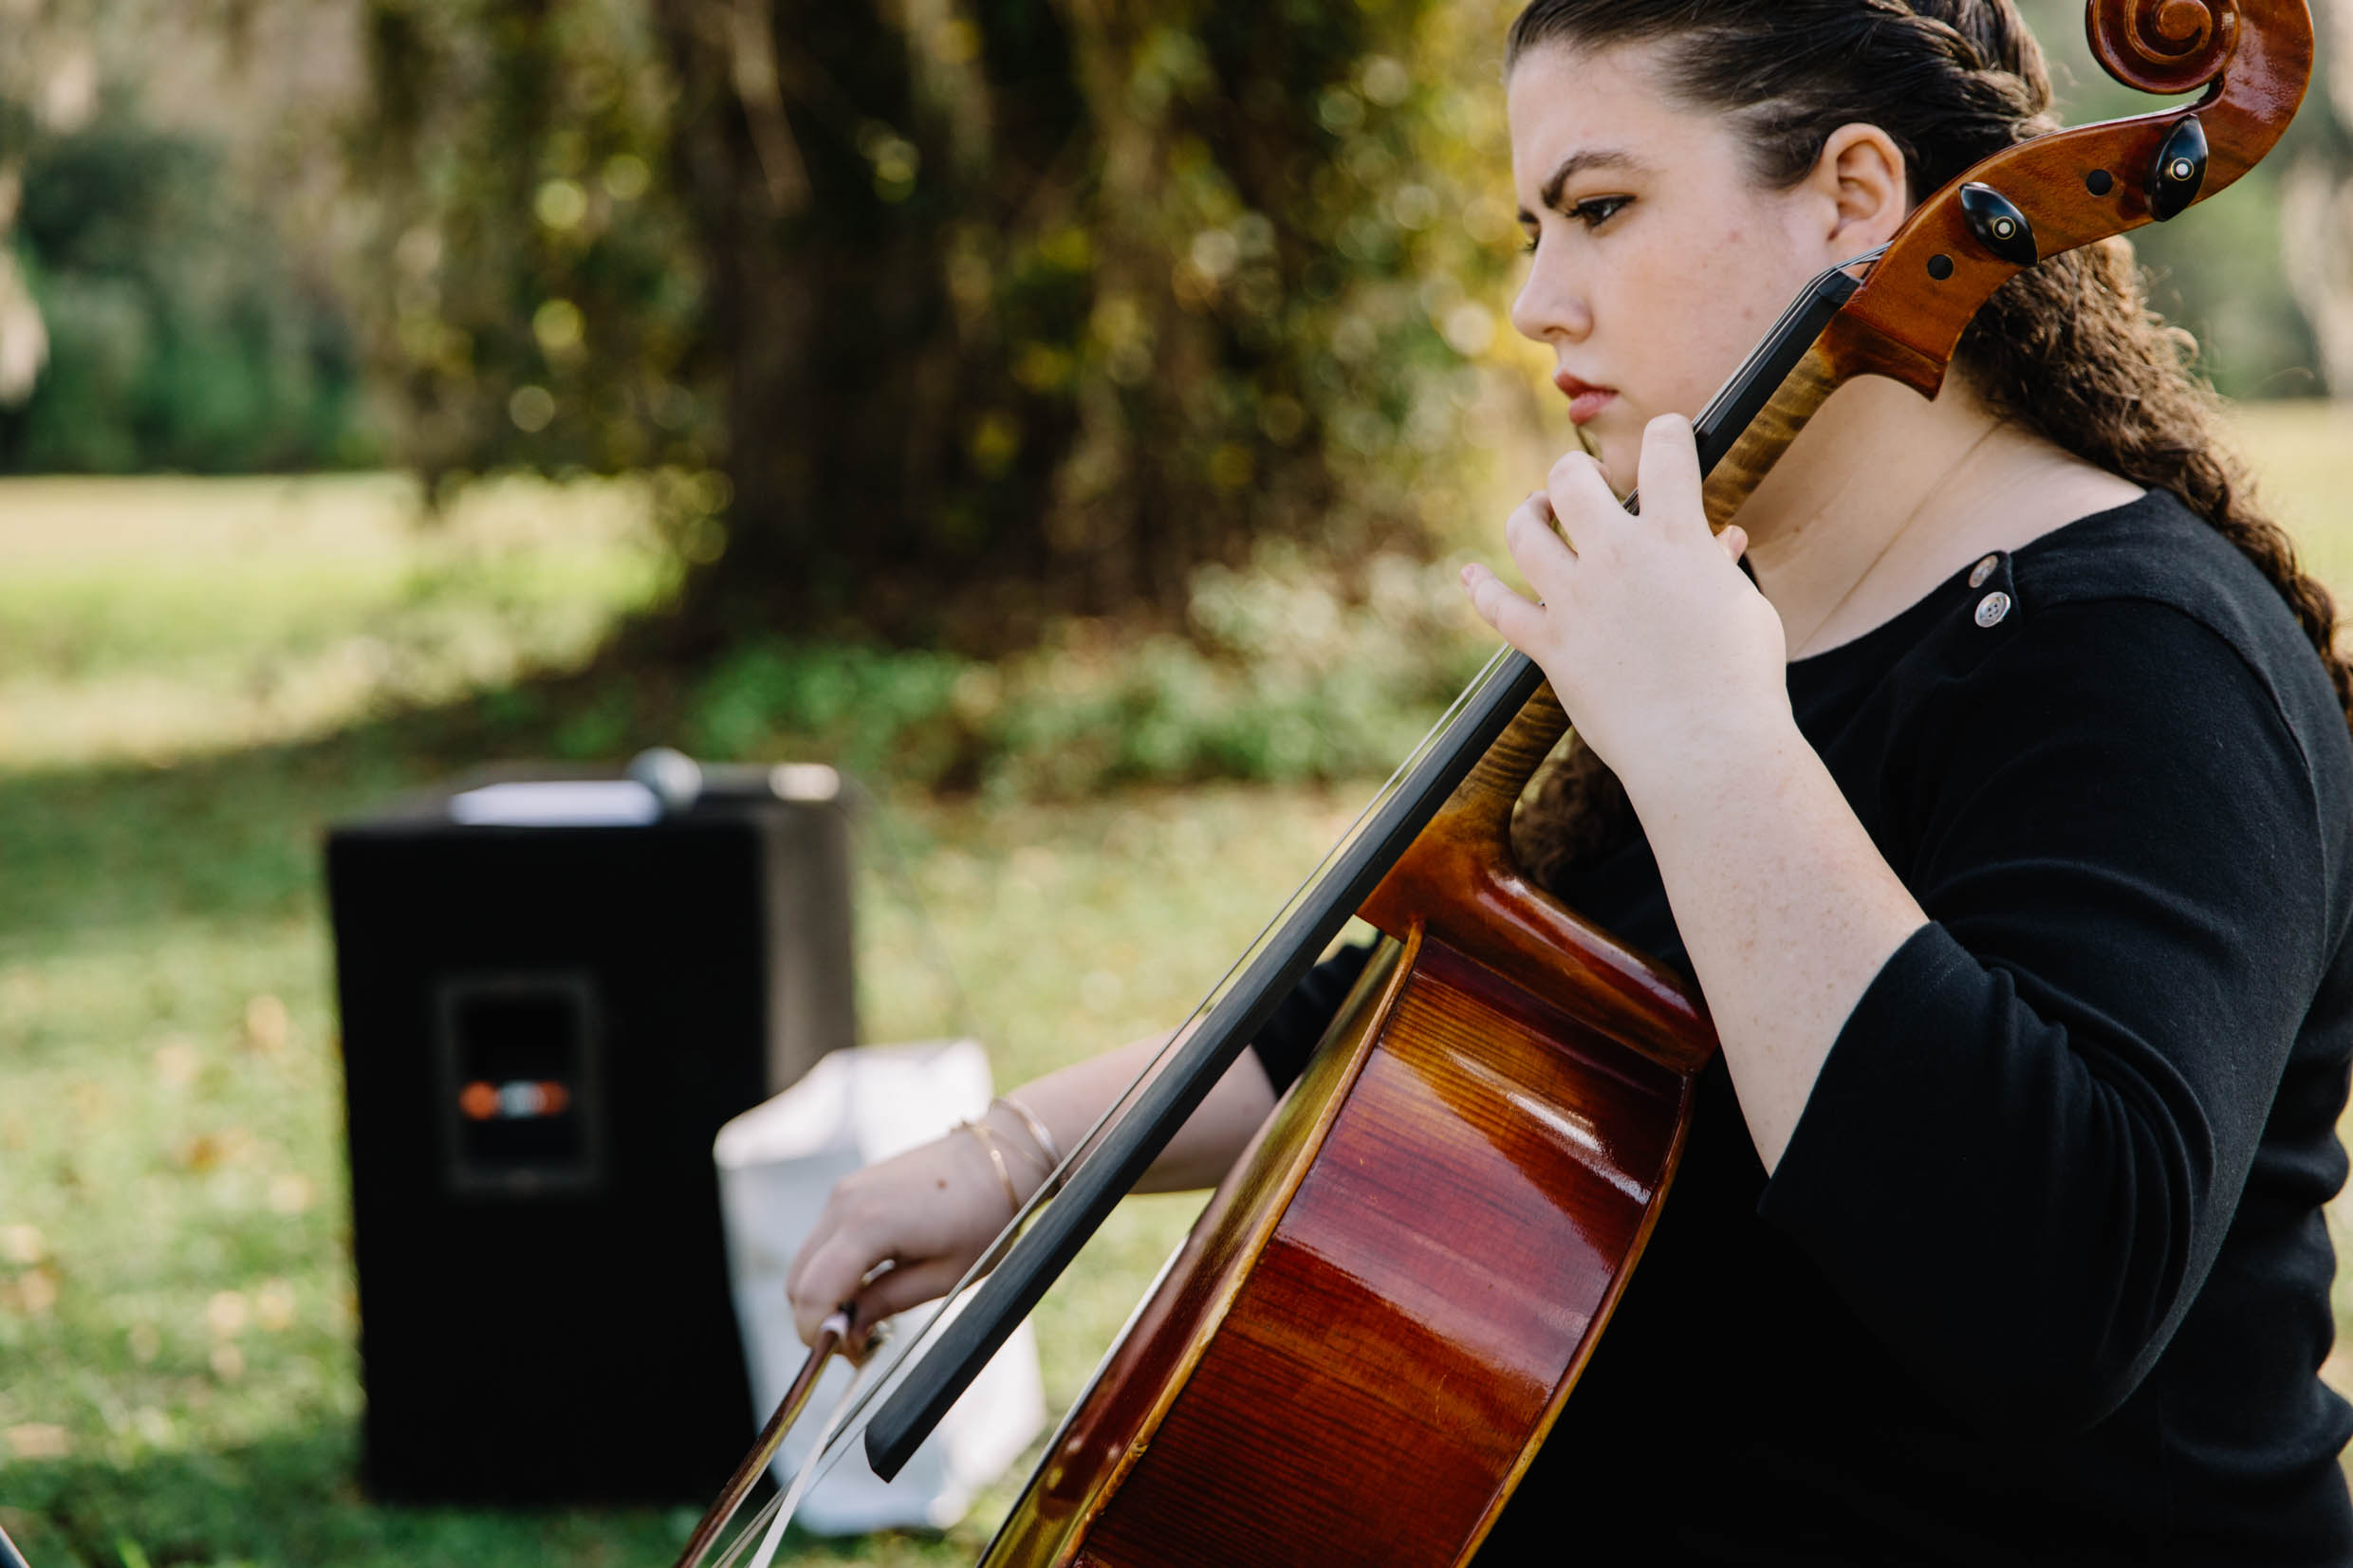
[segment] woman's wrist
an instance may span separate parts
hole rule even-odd
[[[950,1137],[965,1134],[980,1150],[988,1164],[991,1173],[1007,1202],[1009,1219],[1019,1212],[1027,1199],[1027,1193],[1015,1184],[1011,1163],[996,1129],[991,1128],[985,1118],[960,1120],[952,1131]]]
[[[987,1134],[1007,1158],[1023,1203],[1049,1179],[1058,1163],[1049,1161],[1032,1131],[1016,1111],[1001,1098],[993,1101],[973,1124]]]
[[[1715,811],[1735,794],[1770,790],[1791,759],[1810,750],[1785,700],[1734,707],[1679,727],[1673,736],[1652,745],[1628,747],[1623,761],[1604,754],[1650,833],[1655,834],[1688,813]]]
[[[1016,1117],[1039,1156],[1042,1167],[1049,1171],[1059,1168],[1064,1162],[1064,1154],[1050,1128],[1023,1100],[1010,1093],[999,1097],[992,1103],[991,1109],[1002,1107]]]

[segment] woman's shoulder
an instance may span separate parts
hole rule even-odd
[[[2080,644],[2079,653],[2104,665],[2118,663],[2162,689],[2215,673],[2211,666],[2228,661],[2244,669],[2314,765],[2326,753],[2353,773],[2353,747],[2330,675],[2286,600],[2250,558],[2169,491],[2152,490],[2131,503],[2076,520],[2020,547],[2001,562],[2016,633],[2034,641]],[[2132,668],[2153,642],[2180,663]],[[2046,626],[2043,638],[2030,637],[2038,621]]]
[[[2320,891],[2325,932],[2341,934],[2353,918],[2353,741],[2328,673],[2284,600],[2251,561],[2174,496],[2154,492],[1979,559],[1882,632],[1879,651],[1859,648],[1791,689],[1802,725],[1851,799],[1863,802],[1900,875],[1915,873],[1932,848],[1969,842],[1968,821],[2001,823],[1990,842],[2011,842],[2020,821],[2069,824],[2089,841],[2139,856],[2163,844],[2177,870],[2216,854]]]
[[[2223,834],[2230,821],[2257,825],[2268,855],[2305,841],[2326,886],[2332,915],[2353,916],[2353,738],[2329,673],[2287,601],[2251,560],[2173,494],[2154,490],[2128,504],[2080,519],[1981,563],[1964,577],[1940,628],[1913,645],[1899,680],[1906,731],[1939,761],[1932,772],[1967,789],[1977,771],[2008,769],[2024,778],[2038,759],[2066,775],[2050,788],[2091,788],[2115,810],[2140,809],[2162,799]]]
[[[2151,489],[2127,504],[2075,520],[2023,545],[2010,557],[2017,578],[2047,604],[2145,601],[2167,605],[2206,624],[2225,639],[2252,652],[2282,640],[2311,652],[2290,610],[2267,577],[2236,545],[2168,490]]]

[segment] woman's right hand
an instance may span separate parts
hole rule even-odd
[[[849,1175],[838,1183],[788,1269],[786,1289],[803,1342],[813,1342],[826,1319],[844,1304],[855,1303],[855,1344],[877,1320],[945,1295],[1011,1219],[1008,1182],[1025,1202],[1047,1177],[1047,1153],[1026,1117],[1000,1099],[981,1119],[1006,1163],[1002,1181],[987,1146],[973,1132],[959,1131]],[[1275,1098],[1254,1052],[1244,1052],[1154,1162],[1135,1190],[1154,1192],[1213,1187],[1222,1178],[1273,1107]],[[1154,1062],[1170,1037],[1160,1034],[1082,1061],[1019,1089],[1022,1108],[1038,1120],[1059,1152],[1076,1148],[1102,1116]]]
[[[853,1344],[862,1343],[874,1322],[945,1294],[1012,1218],[1005,1184],[978,1135],[961,1130],[845,1176],[832,1189],[821,1216],[788,1268],[787,1289],[797,1333],[805,1343],[814,1342],[825,1319],[844,1305],[855,1302]],[[988,1124],[1006,1158],[1008,1173],[1025,1198],[1044,1178],[1020,1134],[1009,1134],[992,1115]],[[890,1268],[867,1280],[884,1263]]]

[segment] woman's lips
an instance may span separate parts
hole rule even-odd
[[[1573,423],[1581,426],[1595,417],[1618,395],[1615,389],[1592,385],[1564,372],[1555,375],[1554,383],[1569,400],[1569,415]]]

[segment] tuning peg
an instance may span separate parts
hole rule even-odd
[[[1980,243],[1997,258],[2020,267],[2030,267],[2040,258],[2030,222],[2016,205],[1988,185],[1973,182],[1962,185],[1958,194],[1959,204],[1971,230]]]
[[[2193,203],[2201,190],[2208,167],[2210,145],[2199,119],[2193,114],[2180,120],[2163,142],[2154,162],[2148,184],[2148,201],[2152,216],[2159,222],[2171,219]]]

